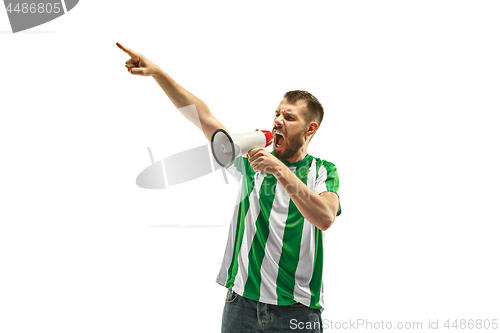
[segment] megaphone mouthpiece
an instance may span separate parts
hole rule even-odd
[[[270,145],[273,141],[273,135],[271,131],[265,130],[260,130],[256,129],[256,131],[262,131],[260,132],[264,133],[266,139],[266,143],[264,147],[266,147]]]

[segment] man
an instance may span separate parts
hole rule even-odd
[[[263,148],[251,150],[246,157],[239,157],[226,169],[240,180],[240,199],[234,213],[224,257],[216,282],[228,288],[222,322],[222,332],[282,332],[298,330],[312,332],[322,332],[323,286],[322,280],[324,232],[334,223],[335,217],[341,213],[338,195],[338,177],[336,168],[332,163],[308,155],[307,148],[311,139],[318,129],[323,117],[323,108],[315,97],[304,91],[289,91],[276,109],[273,124],[274,148],[272,154]],[[187,106],[194,105],[198,116],[182,113],[200,129],[209,141],[217,129],[227,130],[212,114],[206,104],[179,85],[162,70],[144,56],[117,43],[118,47],[131,56],[125,66],[131,74],[153,77],[178,109],[183,110]]]

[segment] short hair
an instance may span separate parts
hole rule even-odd
[[[318,127],[321,124],[324,114],[323,108],[320,102],[313,95],[306,91],[296,90],[293,91],[289,91],[283,95],[287,101],[294,102],[301,100],[307,101],[307,106],[308,112],[306,115],[306,124],[313,120],[314,120],[318,123]]]

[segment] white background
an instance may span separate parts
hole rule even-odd
[[[359,319],[397,322],[438,320],[441,328],[446,319],[499,319],[499,184],[498,133],[500,54],[500,5],[495,1],[256,1],[243,3],[226,1],[83,1],[57,20],[12,35],[6,12],[0,9],[1,70],[0,75],[0,195],[0,332],[219,332],[226,290],[215,282],[223,255],[236,188],[234,182],[226,186],[220,172],[165,190],[146,190],[135,186],[136,176],[151,163],[146,147],[151,147],[156,160],[205,143],[204,135],[180,115],[152,78],[131,76],[123,66],[128,56],[115,46],[116,41],[142,53],[206,103],[219,120],[233,133],[270,128],[274,111],[286,90],[307,89],[324,104],[325,119],[307,152],[337,164],[343,213],[326,233],[324,319],[340,322]]]

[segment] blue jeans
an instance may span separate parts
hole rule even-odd
[[[283,306],[262,303],[241,296],[235,293],[231,290],[228,290],[222,320],[222,333],[259,333],[263,332],[268,333],[281,332],[323,332],[321,314],[320,310],[311,308],[299,303]]]

